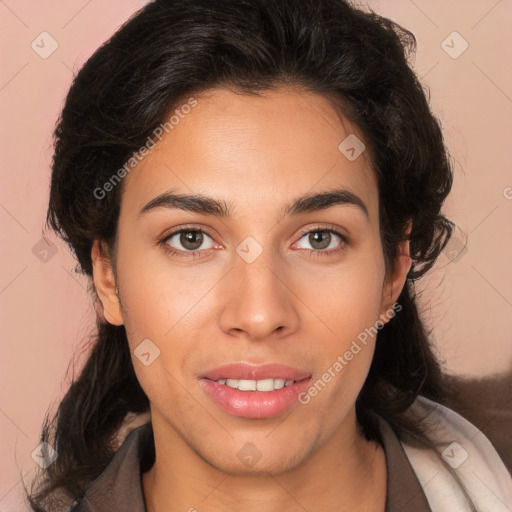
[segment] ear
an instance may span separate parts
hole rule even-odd
[[[398,244],[393,268],[384,283],[382,293],[380,314],[379,318],[379,322],[383,324],[387,323],[392,317],[389,311],[394,311],[393,307],[397,300],[406,282],[407,276],[412,264],[412,260],[410,256],[410,250],[409,239]],[[407,237],[409,237],[411,231],[412,221],[409,221],[406,230]]]
[[[111,325],[123,325],[124,321],[122,315],[120,302],[117,293],[117,285],[110,258],[106,254],[102,243],[98,240],[94,240],[91,251],[91,255],[93,270],[93,279],[95,287],[102,305],[105,318]]]

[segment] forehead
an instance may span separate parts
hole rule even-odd
[[[200,193],[230,200],[233,213],[242,212],[248,204],[274,204],[278,207],[299,195],[314,191],[344,187],[363,198],[372,214],[376,213],[377,185],[363,137],[359,130],[337,112],[327,98],[316,93],[285,89],[264,93],[260,96],[236,93],[224,88],[216,88],[187,99],[169,114],[167,128],[133,170],[124,178],[122,210],[138,211],[155,196],[171,188],[185,194]]]

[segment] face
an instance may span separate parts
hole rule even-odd
[[[386,276],[379,230],[379,205],[377,183],[366,151],[356,158],[338,148],[350,134],[365,142],[358,129],[339,116],[324,96],[284,89],[259,96],[239,95],[219,87],[194,98],[198,101],[125,177],[118,228],[115,274],[96,242],[93,248],[94,280],[108,321],[126,328],[136,374],[151,403],[152,424],[180,454],[179,444],[220,470],[240,474],[263,471],[275,474],[301,464],[337,436],[348,442],[355,434],[354,403],[368,373],[374,349],[374,328],[380,317],[385,322],[402,288],[410,263],[406,254],[397,260],[394,272]],[[277,408],[262,404],[244,410],[244,401],[222,391],[221,384],[205,383],[204,374],[225,364],[242,362],[255,365],[278,363],[300,370],[308,377],[298,393],[280,391]],[[229,216],[213,210],[178,208],[172,198],[153,200],[164,193],[201,196],[217,201]],[[239,454],[253,450],[260,459],[255,467],[247,464]],[[290,208],[300,197],[329,193],[322,201],[303,201]],[[230,405],[226,408],[208,393],[214,386]],[[114,292],[115,285],[119,288],[120,304]],[[260,391],[237,391],[254,395]]]

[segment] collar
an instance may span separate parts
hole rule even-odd
[[[142,488],[142,473],[152,466],[154,455],[154,442],[152,426],[150,422],[131,430],[110,462],[104,470],[91,484],[82,498],[71,508],[70,512],[97,512],[116,511],[147,512]],[[385,450],[388,476],[385,512],[432,512],[419,481],[396,434],[388,422],[378,414],[371,412],[376,421],[377,430],[375,435]]]

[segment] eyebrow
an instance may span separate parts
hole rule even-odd
[[[199,194],[192,195],[178,194],[171,190],[158,195],[146,204],[139,212],[139,216],[156,209],[161,208],[178,209],[230,219],[233,215],[226,201]],[[281,214],[284,217],[324,210],[336,205],[350,205],[359,209],[369,219],[368,209],[360,197],[346,189],[341,188],[318,193],[311,193],[298,197],[290,204],[284,207]]]

